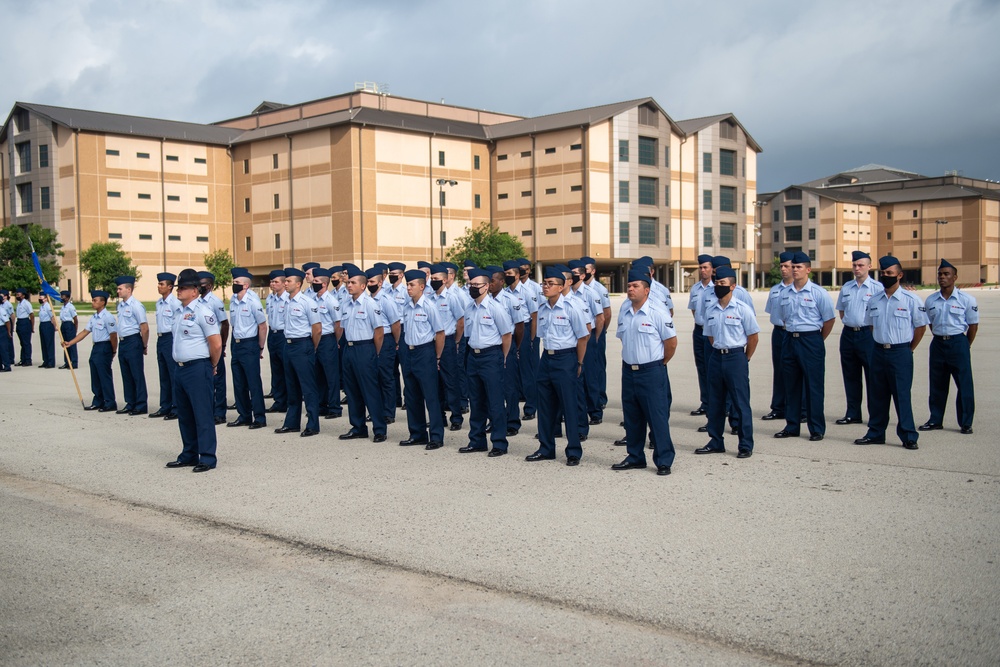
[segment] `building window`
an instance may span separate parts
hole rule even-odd
[[[912,256],[913,259],[918,259],[918,253],[917,251],[913,251]]]
[[[736,188],[734,187],[720,186],[720,199],[719,210],[723,212],[727,212],[736,213]]]
[[[669,246],[671,242],[670,229],[670,223],[664,225],[664,245]]]
[[[173,201],[175,202],[180,201],[180,197],[177,195],[168,195],[167,197],[167,201]]]
[[[16,149],[18,157],[18,164],[20,173],[31,172],[31,151],[30,142],[24,142],[16,144]]]
[[[25,109],[18,109],[14,117],[15,125],[17,132],[26,132],[29,128],[29,112]]]
[[[744,249],[748,246],[746,240],[747,236],[746,229],[742,229],[742,246]]]
[[[445,152],[443,151],[439,151],[438,154],[438,165],[441,166],[445,166]]]
[[[664,188],[664,207],[671,207],[670,200],[670,186],[666,185]]]
[[[278,155],[277,153],[276,153],[272,155],[272,169],[276,170],[277,169],[279,168]]]
[[[917,230],[913,230],[912,234],[912,238],[916,239],[918,238],[918,234]]]
[[[735,247],[736,233],[736,223],[720,223],[720,229],[719,244],[720,248],[734,249]]]
[[[181,241],[181,236],[177,235],[168,235],[168,241],[172,241],[177,242]]]
[[[886,233],[886,239],[888,240],[892,240],[892,235],[891,231]]]
[[[151,200],[151,194],[147,193],[138,193],[138,199],[143,200]]]
[[[802,242],[802,226],[787,226],[785,229],[785,239],[786,243],[791,242]]]
[[[772,219],[773,217],[773,222],[776,223],[780,222],[780,211],[776,208],[773,212]]]
[[[573,144],[570,146],[570,150],[581,150],[582,148],[582,144],[578,143],[577,144]]]
[[[109,156],[118,156],[120,155],[120,151],[116,149],[106,149],[106,155]]]
[[[136,154],[136,158],[139,159],[150,159],[150,154],[145,152],[137,152]]]
[[[446,194],[443,190],[439,190],[439,206],[443,208],[446,204]]]
[[[245,198],[244,198],[243,202],[244,206],[244,212],[246,213],[250,213],[251,209],[251,201],[249,197]]]
[[[553,235],[557,233],[557,228],[547,228],[546,230],[546,234],[549,235]]]
[[[508,156],[505,154],[500,154],[502,155],[498,155],[497,160],[499,161],[503,161],[508,159]]]
[[[812,228],[811,227],[808,231],[808,239],[811,240],[816,240],[816,230]]]
[[[713,231],[711,227],[704,227],[703,230],[703,247],[712,247],[713,243]]]
[[[548,147],[550,148],[545,148],[545,154],[553,154],[557,151],[555,147]]]
[[[785,217],[786,221],[802,221],[802,205],[790,205],[785,207]]]
[[[656,138],[644,137],[640,136],[638,139],[638,162],[642,165],[656,166],[656,158],[658,151],[658,142]]]
[[[886,218],[887,220],[891,220],[892,218],[892,213],[891,211],[887,211],[886,214]]]
[[[447,232],[442,230],[439,234],[439,246],[443,247],[447,245]]]
[[[582,233],[584,227],[580,226],[572,226],[570,230],[571,233]]]
[[[801,190],[797,188],[788,188],[785,192],[784,198],[787,200],[801,200],[802,196]],[[846,208],[845,211],[846,214]]]
[[[120,198],[122,194],[118,191],[108,191],[106,195],[110,198]]]
[[[207,243],[210,239],[206,236],[197,236],[196,238],[196,242],[202,242]]]
[[[705,152],[703,155],[703,173],[712,173],[712,154],[709,152]]]
[[[619,221],[619,243],[626,244],[630,242],[629,227],[629,223],[626,221]]]
[[[50,189],[46,186],[41,186],[40,189],[40,207],[42,210],[46,210],[50,209]]]
[[[531,151],[523,151],[520,153],[520,157],[525,158],[531,157]]]
[[[720,138],[735,140],[737,139],[736,124],[731,120],[726,120],[719,122]]]
[[[499,193],[498,196],[498,200],[504,200],[508,199],[508,193]]]
[[[581,192],[582,190],[582,185],[573,185],[569,188],[571,192]]]
[[[619,140],[619,162],[628,162],[629,158],[629,142],[627,139]]]
[[[481,208],[481,195],[475,193],[474,198],[474,208],[479,209]]]
[[[532,191],[528,190],[526,191],[522,191],[521,194],[522,197],[531,197],[532,195]]]
[[[664,165],[666,168],[670,168],[670,149],[669,145],[664,147]]]
[[[720,152],[720,175],[736,176],[736,151],[731,150],[721,149]]]
[[[478,155],[474,155],[473,157],[473,161],[474,169],[476,170],[480,170],[480,156]]]
[[[196,158],[198,157],[194,158],[194,163],[197,164],[207,164],[207,159],[205,158]]]
[[[196,197],[195,200],[196,203],[208,203],[208,201],[207,197]]]
[[[703,191],[703,210],[712,210],[712,190],[707,189]]]
[[[273,194],[273,207],[274,209],[278,209],[280,205],[280,197],[278,193]]]
[[[252,249],[252,244],[251,237],[246,235],[245,240],[245,251],[250,252]]]
[[[250,172],[250,163],[249,159],[244,159],[243,162],[243,174],[249,174]]]
[[[280,234],[275,234],[274,237],[274,249],[281,249],[281,238]]]
[[[658,190],[659,190],[658,179],[645,177],[639,177],[639,205],[657,206]]]
[[[166,155],[165,157],[166,161],[180,162],[179,161],[179,156],[175,155]]]
[[[38,164],[39,168],[45,168],[49,166],[49,146],[44,144],[38,146],[38,155],[39,153]]]
[[[122,239],[122,234],[120,233],[109,233],[108,236],[109,239],[114,240],[118,239]]]
[[[659,114],[656,108],[649,105],[644,105],[637,108],[638,124],[647,126],[658,127]]]
[[[816,253],[815,249],[810,249],[808,252],[809,257],[811,261],[815,261],[816,259]]]
[[[808,210],[808,219],[812,220],[816,218],[816,208],[814,207],[809,207]]]
[[[524,237],[532,236],[532,230],[528,229],[530,230],[524,230],[521,232],[521,236]]]
[[[743,178],[746,178],[746,159],[744,156],[742,159],[742,164],[741,173]]]
[[[552,195],[557,193],[557,189],[555,188],[546,188],[545,193],[547,195]]]
[[[646,245],[657,245],[656,235],[658,224],[658,218],[640,217],[638,224],[638,238],[639,244]]]
[[[913,218],[917,218],[918,216],[918,212],[915,208],[912,212],[912,216]]]
[[[779,231],[774,231],[773,234],[773,242],[775,243],[779,243],[780,241],[780,235]]]
[[[152,235],[150,234],[139,234],[139,240],[152,240]]]
[[[619,180],[619,203],[628,203],[630,200],[629,181],[625,180]]]

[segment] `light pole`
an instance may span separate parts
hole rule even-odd
[[[939,263],[939,235],[938,233],[941,225],[946,225],[950,221],[944,220],[935,220],[935,260],[933,268],[932,266],[932,271],[936,271],[937,267]]]
[[[445,185],[455,186],[459,183],[455,180],[445,179],[437,179],[436,182],[439,186],[439,236],[440,256],[439,261],[443,261],[444,257],[443,214],[443,209],[445,197],[443,189]],[[433,252],[431,258],[433,261]]]

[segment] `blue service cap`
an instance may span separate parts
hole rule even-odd
[[[422,260],[417,262],[417,265],[418,269],[430,268],[433,265],[429,262],[425,261]]]
[[[491,279],[494,274],[499,273],[503,273],[504,269],[500,266],[494,265],[487,265],[482,268],[489,273]]]
[[[345,270],[349,268],[360,269],[356,264],[346,262],[341,266],[343,266]]]
[[[161,272],[156,275],[157,281],[164,281],[174,283],[176,280],[176,275],[172,273],[166,272]]]
[[[811,265],[811,261],[809,257],[806,253],[800,251],[793,254],[792,261],[793,264],[806,264]]]
[[[780,263],[791,262],[794,257],[794,253],[789,251],[784,251],[779,254],[778,258]]]
[[[320,264],[317,262],[307,262],[302,265],[302,271],[305,272],[309,271],[310,269],[314,269],[320,267]]]
[[[269,272],[269,280],[272,280],[276,278],[285,278],[285,273],[283,269],[276,269]]]
[[[387,264],[389,271],[406,271],[406,264],[401,262],[391,262]]]
[[[64,296],[68,297],[70,296],[70,292],[67,290],[61,290],[60,292],[60,296]]]
[[[366,277],[365,272],[355,265],[351,264],[345,264],[344,267],[347,273],[349,279],[355,277],[361,276]]]
[[[492,280],[492,275],[488,271],[483,269],[474,268],[469,270],[469,280],[482,277],[488,280]]]
[[[451,262],[443,262],[438,265],[447,270],[458,272],[458,266]]]
[[[329,278],[331,275],[331,270],[320,267],[315,267],[317,268],[313,268],[313,278],[320,277],[324,277]]]
[[[345,270],[343,266],[341,265],[337,265],[330,267],[329,270],[331,274],[343,272]]]
[[[902,266],[899,261],[896,257],[890,256],[884,256],[879,259],[879,266],[880,270],[884,270],[894,265]]]
[[[15,294],[21,294],[26,296],[30,293],[29,292],[26,288],[20,287],[15,289]]]
[[[404,276],[406,282],[417,280],[426,281],[427,276],[424,271],[419,269],[409,270],[405,271]]]
[[[382,272],[381,270],[373,266],[364,272],[364,275],[369,279],[379,277],[381,276]]]
[[[252,275],[246,268],[240,267],[236,267],[231,270],[231,276],[234,278],[243,278],[252,279]]]
[[[557,264],[552,267],[565,274],[572,273],[571,269],[567,266],[563,264]]]
[[[198,279],[207,279],[215,283],[215,275],[208,271],[198,271],[197,274]]]
[[[556,279],[565,282],[565,277],[562,271],[556,266],[554,266],[545,268],[543,279]]]
[[[10,295],[9,290],[5,289],[0,289],[0,295],[7,296],[9,296]]]
[[[446,276],[448,270],[446,265],[442,263],[438,263],[431,266],[430,270],[431,274],[445,274]]]
[[[391,269],[388,264],[383,262],[378,262],[374,264],[372,268],[376,268],[381,272],[387,272]]]
[[[640,261],[649,265],[653,265],[654,264],[654,260],[649,256],[643,256],[639,258],[639,262]]]
[[[729,266],[723,266],[716,270],[715,275],[715,280],[727,278],[731,278],[735,280],[736,276],[736,272]]]
[[[463,261],[463,264],[464,268],[468,268],[470,269],[477,268],[477,264],[471,260],[467,259]]]
[[[520,270],[520,263],[516,260],[508,260],[503,262],[503,267],[504,271],[511,270]]]
[[[92,298],[101,298],[108,299],[110,295],[107,291],[101,290],[92,290],[90,293]]]
[[[868,253],[858,250],[854,250],[856,251],[852,251],[852,262],[867,258],[868,259],[872,259]]]
[[[135,276],[130,276],[125,275],[123,276],[119,276],[115,278],[115,284],[120,286],[121,285],[134,285],[135,281]]]
[[[711,263],[713,260],[713,256],[706,254],[700,254],[697,258],[698,264]]]
[[[518,262],[520,266],[529,265],[530,267],[530,263],[528,259],[521,257],[523,258],[518,258],[516,261]]]
[[[940,262],[939,269],[951,268],[957,272],[957,268],[952,264],[945,259],[942,258]]]
[[[632,268],[628,273],[628,282],[642,281],[649,285],[651,284],[651,278],[647,271],[646,273],[640,269]]]
[[[648,263],[643,259],[636,259],[631,264],[631,268],[634,269],[644,270],[648,273],[650,268],[652,267],[652,263]]]
[[[584,263],[578,259],[573,259],[568,262],[567,265],[570,269],[584,269],[585,267]]]
[[[285,267],[284,271],[286,278],[291,278],[293,277],[298,278],[301,280],[305,278],[305,272],[301,270],[294,267]]]
[[[580,258],[581,261],[585,264],[592,264],[596,265],[596,262],[592,257],[586,256]]]
[[[729,258],[725,256],[720,255],[718,256],[714,256],[711,261],[713,268],[718,268],[724,266],[730,266],[731,262]]]

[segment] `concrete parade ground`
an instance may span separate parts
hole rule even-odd
[[[602,425],[592,426],[580,467],[565,467],[564,439],[557,441],[559,460],[529,463],[538,421],[525,421],[504,458],[458,453],[469,431],[446,432],[443,450],[397,446],[407,435],[405,413],[399,410],[386,443],[335,438],[350,428],[346,417],[322,421],[319,436],[275,435],[282,415],[268,414],[268,430],[218,427],[218,469],[201,474],[163,468],[181,452],[176,422],[83,411],[68,371],[18,368],[0,376],[0,530],[0,665],[552,664],[691,665],[716,664],[997,665],[1000,650],[1000,291],[976,290],[982,322],[973,349],[977,405],[974,435],[958,434],[952,385],[944,430],[921,433],[917,452],[900,447],[892,414],[885,446],[855,446],[865,425],[836,426],[846,407],[838,354],[839,322],[826,343],[826,440],[773,439],[783,423],[765,422],[771,387],[770,336],[762,292],[753,294],[763,332],[750,368],[755,445],[752,459],[736,460],[735,436],[726,435],[727,455],[694,456],[708,438],[696,430],[705,420],[688,414],[699,405],[686,294],[676,295],[679,348],[669,367],[673,397],[671,428],[677,454],[671,476],[657,476],[654,470],[610,471],[626,454],[621,446],[620,343],[608,339],[609,403]],[[929,334],[915,353],[914,416],[918,425],[927,420]],[[159,405],[154,337],[145,364],[151,412]],[[88,337],[80,347],[79,382],[89,405]],[[119,407],[125,406],[117,361],[113,368]]]

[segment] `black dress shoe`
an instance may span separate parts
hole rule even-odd
[[[555,460],[555,455],[550,456],[544,455],[539,452],[536,452],[532,454],[525,457],[525,461],[533,462],[545,460]]]
[[[458,449],[459,453],[471,453],[486,452],[488,447],[479,447],[466,446]]]
[[[375,434],[373,438],[373,443],[378,443],[385,442],[387,438],[386,434]]]
[[[616,446],[627,446],[627,439],[625,438],[621,438],[623,439],[615,440],[613,444]]]
[[[760,418],[762,420],[766,421],[775,420],[780,420],[784,419],[784,415],[773,410]]]
[[[69,369],[69,365],[64,363],[63,365],[59,366],[59,369]]]
[[[399,442],[398,444],[401,446],[405,446],[426,445],[429,441],[425,438],[410,438]]]
[[[263,396],[263,399],[268,400],[272,399],[273,398],[273,394],[272,393],[268,393]]]
[[[115,414],[121,415],[123,414],[127,414],[131,412],[131,408],[126,407],[126,408],[119,409],[115,411]]]
[[[205,472],[214,469],[215,466],[211,466],[204,464],[199,464],[192,467],[192,472],[197,473]]]
[[[700,426],[699,428],[698,426],[697,432],[702,433],[708,432],[707,431],[707,426]]]
[[[589,421],[589,425],[599,425],[603,422],[601,418],[591,418]]]
[[[237,409],[237,407],[235,403],[231,405],[229,405],[227,406],[227,410],[232,411]]]
[[[318,434],[319,432],[318,430],[314,430],[307,428],[300,433],[300,437],[310,437]]]
[[[579,437],[580,443],[584,442],[588,440],[588,435],[584,435],[582,433]],[[556,437],[562,437],[561,435],[557,435]]]
[[[116,408],[112,407],[102,407],[98,409],[98,411],[103,413],[108,412],[116,412]]]
[[[214,421],[215,421],[215,425],[220,425],[226,423],[226,421],[225,417],[216,417]]]
[[[457,431],[461,430],[462,426],[462,424],[451,423],[449,427],[449,431]]]
[[[395,418],[393,417],[386,417],[384,421],[387,423],[385,424],[394,424],[395,422]]]
[[[342,405],[346,405],[348,402],[348,400],[345,395],[345,397],[341,399],[340,404]]]
[[[266,423],[255,422],[250,424],[249,423],[248,430],[254,430],[262,428],[266,426]]]
[[[811,434],[808,441],[813,442],[821,441],[824,439],[824,435],[818,434]]]
[[[512,437],[517,436],[519,432],[518,429],[508,428],[506,431],[506,436],[508,437]]]
[[[430,442],[425,445],[425,450],[434,450],[439,449],[443,447],[443,442]]]
[[[225,425],[228,427],[235,427],[248,426],[251,424],[248,422],[244,422],[240,420],[236,420],[229,422]]]
[[[625,426],[625,422],[623,421],[622,420],[619,424],[620,427],[624,428]]]
[[[718,449],[712,448],[707,445],[705,446],[694,450],[694,454],[706,454],[725,453],[725,449]]]
[[[507,450],[500,450],[494,447],[488,454],[488,457],[493,458],[503,456],[507,454]]]
[[[84,407],[85,412],[86,411],[90,411],[99,410],[101,406],[95,405],[89,405]]]
[[[536,419],[535,414],[523,414],[521,418],[522,421],[530,421]]]
[[[566,466],[578,466],[580,462],[580,457],[571,456],[567,457]]]
[[[174,413],[170,414],[168,414],[162,418],[167,421],[173,420],[177,420],[178,419],[178,415]]]
[[[469,409],[468,407],[465,407],[461,408],[461,414],[463,414],[464,415],[469,413]]]
[[[671,475],[671,466],[662,465],[657,467],[657,475],[662,476]]]
[[[368,432],[362,433],[356,432],[352,430],[338,436],[339,440],[366,439],[368,438]]]
[[[752,452],[749,450],[743,449],[738,451],[737,458],[742,459],[749,458],[752,456]]]
[[[835,421],[836,424],[840,425],[855,424],[859,424],[863,421],[859,418],[855,419],[855,418],[844,417]]]
[[[910,450],[918,450],[918,445],[916,441],[908,441],[903,443],[903,448]]]
[[[143,415],[147,414],[148,410],[132,410],[127,413],[131,416],[136,416]]]
[[[731,434],[734,435],[738,435],[738,429],[734,427],[733,426],[730,430]]]
[[[266,409],[265,412],[268,413],[285,413],[287,410],[287,408],[279,408],[275,406],[271,406],[271,407]]]
[[[295,433],[301,432],[299,428],[295,428],[284,426],[281,427],[276,429],[275,428],[274,433],[278,434]]]
[[[970,426],[962,426],[960,430],[961,435],[962,434],[973,434],[973,428]]]
[[[337,419],[342,417],[342,413],[328,413],[323,417],[328,420],[333,419]]]
[[[858,439],[854,440],[854,444],[859,445],[881,444],[885,444],[885,438],[871,438],[866,436]]]
[[[800,419],[800,424],[804,424],[808,423],[808,417],[804,416],[803,415]]]
[[[705,415],[707,411],[705,409],[699,408],[699,409],[691,411],[690,414],[692,416],[700,416]]]
[[[175,460],[166,463],[165,467],[170,469],[186,467],[192,467],[196,465],[195,463],[187,462],[183,462]]]
[[[149,414],[149,418],[161,418],[165,417],[168,413],[168,412],[160,410],[157,410],[156,412]]]
[[[611,465],[611,470],[619,471],[635,469],[643,469],[647,467],[646,462],[633,462],[626,459],[621,462]]]
[[[799,433],[794,433],[784,429],[772,435],[773,437],[781,439],[786,438],[799,437]]]
[[[919,431],[939,430],[943,429],[943,425],[939,423],[934,423],[929,421],[917,427]]]

